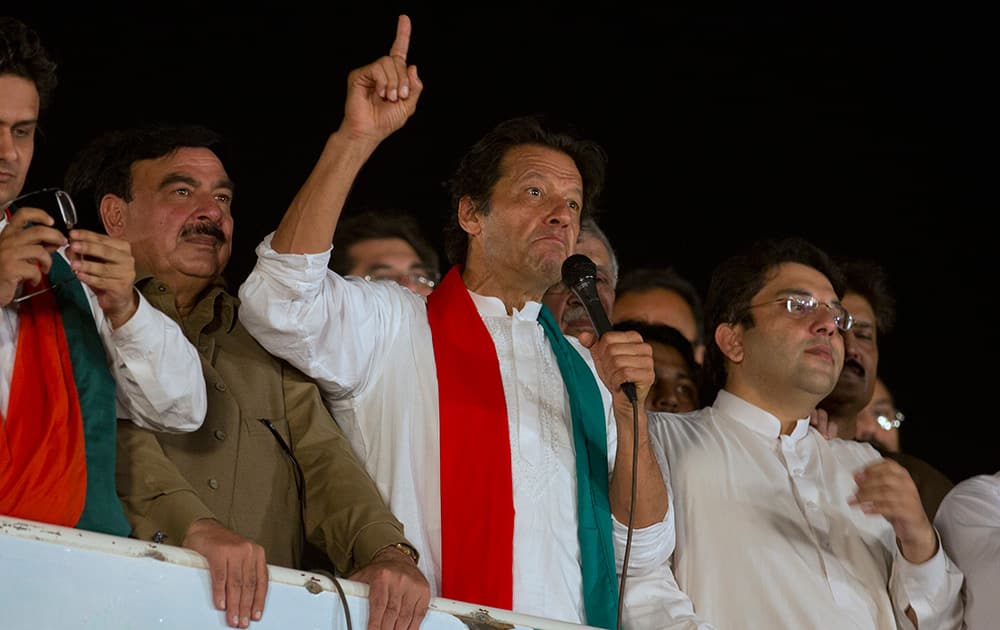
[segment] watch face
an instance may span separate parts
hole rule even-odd
[[[408,545],[403,543],[397,543],[392,546],[398,550],[404,553],[413,559],[414,562],[419,562],[418,555],[415,549]]]

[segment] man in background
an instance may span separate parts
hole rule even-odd
[[[413,216],[397,210],[377,211],[372,210],[345,217],[334,236],[329,267],[338,274],[363,277],[367,280],[391,280],[409,288],[417,294],[428,296],[440,280],[440,266],[437,252],[424,236],[419,225]]]
[[[665,324],[676,328],[689,340],[694,350],[695,360],[701,365],[704,358],[705,347],[702,300],[694,285],[672,267],[649,267],[630,270],[623,274],[615,289],[613,322],[628,320]]]
[[[818,408],[827,414],[828,434],[849,440],[856,438],[858,419],[873,397],[876,385],[879,360],[879,338],[890,333],[895,323],[895,300],[889,288],[888,278],[883,267],[870,260],[851,259],[841,261],[840,266],[846,282],[842,303],[853,318],[853,327],[842,333],[845,348],[844,365],[835,387],[819,404]],[[898,462],[907,470],[917,487],[929,519],[933,520],[939,504],[953,484],[945,475],[923,460],[908,453],[892,452],[879,448],[881,454]]]
[[[580,230],[574,253],[586,255],[596,266],[596,290],[602,306],[608,318],[612,316],[618,273],[618,261],[610,242],[593,217],[588,216],[581,220]],[[564,334],[578,337],[583,332],[596,333],[587,311],[574,293],[561,281],[561,280],[549,288],[542,297],[542,301],[551,312]]]

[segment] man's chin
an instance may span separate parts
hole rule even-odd
[[[187,260],[183,264],[176,267],[177,271],[190,278],[197,278],[207,281],[211,281],[223,274],[225,267],[216,260],[202,262]]]

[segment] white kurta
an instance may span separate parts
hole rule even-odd
[[[440,593],[440,523],[438,389],[431,334],[424,298],[392,282],[368,282],[355,278],[344,279],[326,269],[330,252],[313,255],[279,255],[270,246],[270,235],[258,248],[258,263],[240,290],[240,320],[265,348],[315,378],[330,409],[368,469],[394,514],[404,523],[406,536],[421,550],[420,566],[430,582],[433,596]],[[514,611],[580,623],[584,617],[576,517],[576,484],[569,401],[554,355],[537,320],[541,304],[531,303],[509,316],[499,299],[471,294],[497,349],[508,412],[514,491]],[[630,566],[649,567],[666,558],[672,547],[672,521],[669,516],[661,523],[635,532]],[[609,470],[615,454],[616,430],[609,391],[600,385],[608,428]],[[568,338],[594,371],[591,355],[572,337]],[[625,528],[616,523],[616,547],[623,547]]]
[[[946,551],[964,573],[966,579],[965,588],[966,605],[965,618],[968,630],[987,630],[1000,626],[1000,471],[992,475],[978,475],[960,482],[945,496],[936,514],[935,523]]]
[[[882,516],[869,516],[847,503],[857,489],[852,474],[881,457],[870,445],[853,441],[825,440],[803,418],[790,435],[780,435],[780,423],[774,416],[722,390],[713,406],[683,415],[650,413],[650,431],[654,446],[664,452],[674,501],[677,539],[673,565],[678,584],[690,598],[698,615],[721,628],[895,629],[913,627],[903,613],[911,604],[922,628],[946,629],[960,627],[962,574],[942,550],[922,565],[907,563],[898,550],[893,529]]]
[[[123,326],[113,330],[98,303],[97,297],[88,286],[82,285],[107,356],[109,368],[116,385],[117,417],[131,420],[140,427],[174,433],[194,431],[202,425],[207,407],[207,399],[201,362],[196,349],[185,337],[180,327],[170,318],[154,308],[140,294],[138,310]],[[9,401],[19,326],[18,305],[11,304],[0,309],[0,409],[5,415]],[[0,217],[0,232],[6,227],[7,220]],[[58,253],[65,257],[64,249]]]

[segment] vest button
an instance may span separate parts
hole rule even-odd
[[[223,430],[219,429],[221,430],[216,430],[214,431],[214,435],[217,440],[222,441],[226,438],[226,434]]]
[[[210,478],[208,481],[208,486],[213,489],[218,489],[219,485],[219,484],[218,480],[214,478]]]
[[[227,390],[227,387],[225,383],[221,382],[217,382],[216,384],[215,382],[215,387],[218,391],[223,392]]]

